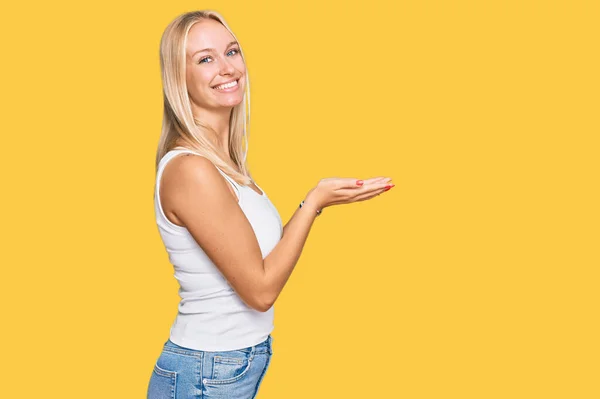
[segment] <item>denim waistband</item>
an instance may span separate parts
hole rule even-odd
[[[205,353],[228,352],[226,351],[205,351],[182,347],[174,343],[169,339],[165,343],[163,348],[165,351],[191,356],[200,356]],[[269,335],[266,340],[260,343],[253,346],[239,349],[234,350],[243,352],[257,354],[262,353],[272,353],[272,337],[273,336]]]

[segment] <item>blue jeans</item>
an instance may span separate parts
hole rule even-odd
[[[256,396],[272,356],[272,338],[270,334],[265,341],[254,346],[236,350],[219,352],[202,351],[181,347],[169,340],[164,344],[163,349],[154,367],[149,383],[146,399],[254,399]]]

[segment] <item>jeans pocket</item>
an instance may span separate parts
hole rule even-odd
[[[210,385],[220,385],[233,383],[243,378],[248,372],[254,357],[250,352],[244,351],[228,351],[216,353],[213,357],[212,364],[211,379],[204,379],[204,383]]]
[[[168,398],[172,399],[176,399],[177,377],[177,372],[165,370],[161,368],[156,364],[155,365],[150,380],[147,395],[147,399],[164,399]]]

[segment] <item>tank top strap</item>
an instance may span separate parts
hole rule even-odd
[[[253,180],[251,180],[258,189],[260,189],[263,194],[264,197],[266,195],[264,190],[252,179]]]
[[[234,185],[237,187],[241,186],[238,183],[225,173],[219,168],[215,166],[217,170],[221,173],[221,175]]]

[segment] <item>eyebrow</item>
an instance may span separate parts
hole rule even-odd
[[[200,52],[207,51],[215,52],[217,51],[213,48],[207,48],[205,49],[199,50],[193,53],[192,56],[192,57],[196,55],[196,54]],[[232,41],[225,47],[228,48],[233,45],[239,43],[236,41]]]

